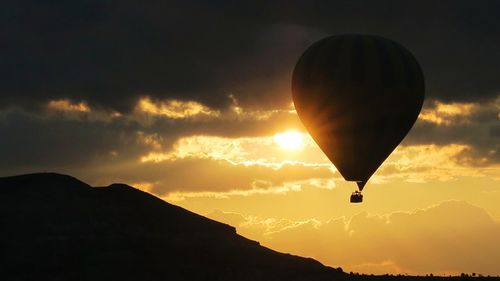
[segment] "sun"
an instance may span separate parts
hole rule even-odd
[[[304,147],[304,138],[303,134],[295,131],[289,131],[287,132],[279,133],[274,136],[274,140],[282,149],[289,150],[296,150],[300,149]]]

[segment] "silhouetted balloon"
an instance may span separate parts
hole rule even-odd
[[[422,107],[425,88],[422,70],[414,57],[406,48],[391,40],[377,36],[363,35],[339,35],[325,38],[315,43],[304,52],[294,69],[292,84],[293,99],[297,113],[306,128],[319,146],[347,181],[357,181],[360,191],[372,175],[402,140],[414,124]]]

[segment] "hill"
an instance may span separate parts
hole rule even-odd
[[[115,184],[105,187],[92,187],[70,176],[48,173],[0,178],[0,224],[2,228],[0,235],[0,279],[5,280],[210,280],[338,280],[347,277],[341,270],[327,267],[314,260],[276,252],[262,246],[237,234],[233,227],[209,219],[168,203],[154,196],[123,184]]]

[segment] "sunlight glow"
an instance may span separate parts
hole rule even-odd
[[[293,131],[289,131],[289,132],[280,133],[275,135],[274,137],[274,141],[283,149],[288,150],[295,150],[300,149],[304,147],[304,137],[302,133],[297,132]]]

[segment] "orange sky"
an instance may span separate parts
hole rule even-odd
[[[314,258],[328,265],[362,273],[454,274],[468,272],[499,275],[500,245],[494,242],[500,231],[500,166],[477,153],[471,145],[459,142],[437,143],[424,143],[416,141],[419,128],[431,125],[441,130],[457,125],[474,125],[474,115],[486,109],[499,110],[499,99],[489,104],[435,102],[426,104],[414,129],[378,170],[364,190],[365,202],[358,205],[348,203],[349,195],[356,188],[353,182],[345,182],[300,124],[293,108],[270,110],[251,110],[240,107],[237,102],[227,111],[217,111],[196,102],[154,101],[146,97],[139,101],[134,112],[126,116],[116,116],[111,113],[93,114],[109,123],[114,118],[126,118],[147,124],[161,118],[191,122],[246,122],[247,126],[260,128],[257,134],[242,136],[207,133],[200,133],[178,138],[167,147],[162,134],[137,131],[134,142],[145,147],[142,153],[131,160],[80,171],[82,177],[95,184],[107,184],[111,181],[124,181],[173,203],[236,227],[239,233],[276,250]],[[65,100],[49,102],[48,109],[76,118],[93,110],[84,103],[73,104]],[[120,151],[110,151],[109,158],[119,157]]]

